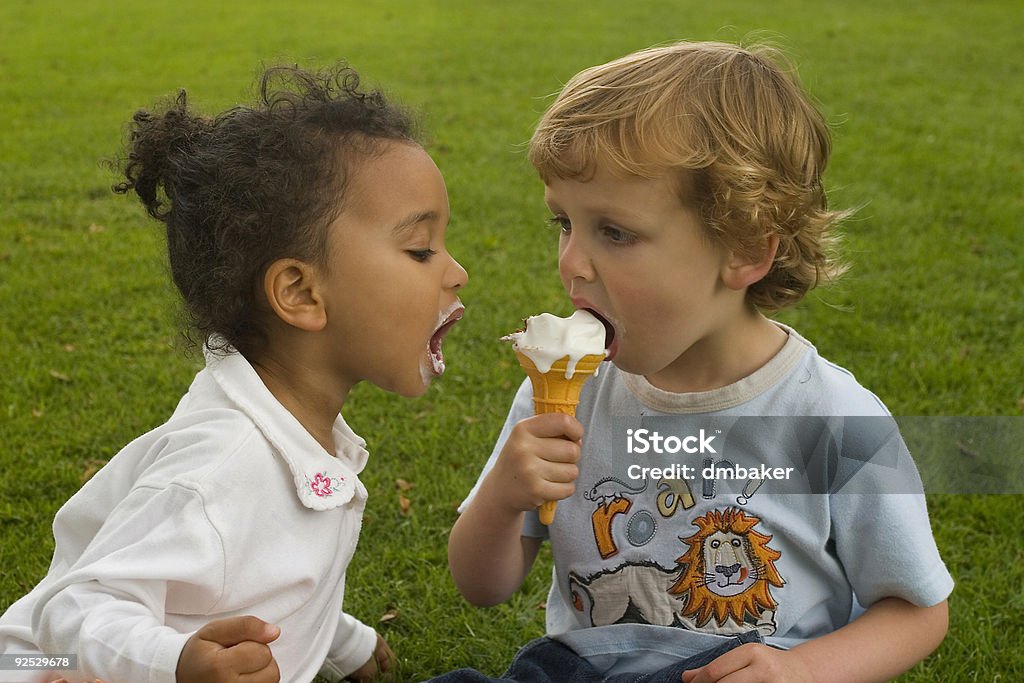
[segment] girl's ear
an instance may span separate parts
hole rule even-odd
[[[327,320],[325,306],[318,287],[318,272],[314,267],[304,261],[288,258],[273,262],[266,270],[263,281],[264,294],[268,303],[274,312],[283,322],[302,330],[314,332],[322,330],[326,326]]]
[[[779,239],[777,235],[773,234],[767,237],[765,246],[760,255],[753,257],[741,255],[734,252],[730,253],[723,266],[722,273],[722,281],[728,288],[736,290],[744,290],[765,277],[772,267],[779,244]]]

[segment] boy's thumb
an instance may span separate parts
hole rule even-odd
[[[231,617],[210,622],[199,630],[197,634],[201,639],[218,643],[223,647],[228,648],[243,642],[252,641],[266,644],[272,642],[280,636],[280,628],[264,621],[254,616]]]

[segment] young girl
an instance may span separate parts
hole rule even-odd
[[[444,248],[449,208],[442,174],[414,137],[410,118],[378,92],[362,92],[357,74],[344,66],[318,74],[279,66],[263,74],[257,106],[233,108],[211,120],[190,113],[184,92],[163,113],[136,113],[121,193],[135,192],[152,216],[166,225],[171,273],[184,301],[194,335],[205,341],[206,363],[167,423],[129,444],[58,512],[54,524],[56,548],[48,576],[0,618],[0,654],[74,655],[78,660],[56,671],[15,672],[27,680],[179,681],[310,681],[317,675],[366,681],[390,670],[395,656],[375,631],[342,611],[345,573],[357,542],[367,491],[357,478],[368,458],[364,443],[339,415],[350,388],[364,380],[405,396],[420,395],[443,370],[442,338],[464,311],[457,295],[468,275]]]

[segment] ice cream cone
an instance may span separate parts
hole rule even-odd
[[[577,361],[570,377],[566,377],[570,359],[568,355],[554,362],[549,371],[541,372],[530,357],[520,351],[515,351],[521,366],[527,374],[532,384],[535,414],[560,413],[575,416],[581,390],[584,382],[597,372],[601,362],[605,359],[605,354],[584,356]],[[553,522],[557,501],[547,501],[539,507],[540,522],[547,525]]]

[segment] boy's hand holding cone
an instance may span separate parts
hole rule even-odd
[[[604,342],[605,333],[603,324],[587,311],[578,311],[568,318],[559,318],[547,313],[527,319],[525,331],[515,333],[504,338],[512,341],[519,363],[531,380],[535,414],[562,413],[575,417],[581,389],[585,381],[597,373],[601,362],[605,359]],[[553,521],[557,503],[549,500],[539,507],[540,521],[546,525]]]

